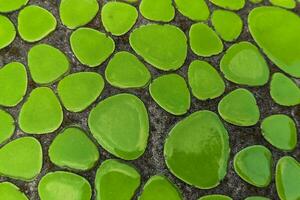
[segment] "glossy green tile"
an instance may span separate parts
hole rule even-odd
[[[209,1],[217,6],[227,9],[232,10],[238,10],[242,9],[245,5],[245,0],[209,0]]]
[[[279,6],[287,9],[294,9],[296,6],[296,1],[294,0],[269,0],[270,3],[275,6]]]
[[[1,144],[10,138],[13,134],[15,130],[15,122],[12,116],[7,112],[1,109],[0,110],[0,124],[1,122],[0,131],[0,144]]]
[[[14,1],[10,0],[0,0],[0,12],[6,13],[14,11],[19,9],[23,6],[27,4],[29,0],[12,0]]]
[[[20,191],[20,189],[18,187],[13,184],[9,182],[4,182],[0,183],[0,199],[7,200],[28,200],[28,199],[24,193]],[[1,1],[0,3],[1,5]]]
[[[157,21],[168,22],[172,20],[174,18],[175,14],[175,10],[172,3],[172,0],[141,0],[139,7],[140,12],[143,17],[150,20]]]
[[[16,36],[16,32],[14,24],[12,23],[10,19],[3,15],[0,15],[0,30],[6,30],[0,32],[0,50],[6,47],[11,44],[14,40]]]
[[[191,0],[187,1],[183,0],[174,0],[176,7],[181,14],[186,17],[194,21],[200,21],[207,20],[209,16],[210,12],[209,7],[208,9],[207,3],[203,0]]]

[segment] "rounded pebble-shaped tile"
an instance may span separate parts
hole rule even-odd
[[[281,8],[268,6],[264,6],[262,7],[258,7],[252,10],[249,15],[248,18],[249,29],[251,34],[255,41],[273,63],[279,67],[280,69],[289,74],[298,78],[300,78],[300,45],[297,44],[300,42],[300,17],[294,13],[290,11]]]
[[[282,114],[277,114],[269,116],[262,121],[261,126],[262,134],[265,139],[271,144],[277,148],[286,151],[291,151],[296,147],[297,143],[297,128],[295,123],[293,119],[286,115]]]
[[[57,23],[55,18],[52,14],[52,13],[45,9],[41,7],[35,5],[31,5],[26,7],[19,12],[18,19],[18,31],[22,39],[28,42],[35,42],[40,40],[46,37],[47,36],[56,29]]]
[[[148,180],[144,186],[140,196],[139,195],[138,200],[182,200],[182,197],[180,192],[178,188],[169,180],[164,176],[162,175],[157,175],[153,176]]]
[[[189,31],[190,45],[191,48],[194,53],[199,56],[208,57],[219,54],[223,51],[223,44],[221,40],[217,34],[206,24],[200,22],[192,25]]]
[[[271,200],[269,198],[258,196],[253,196],[245,198],[245,200]]]
[[[7,112],[1,109],[0,110],[0,121],[1,125],[0,128],[0,145],[7,140],[12,136],[15,130],[15,122],[12,116]]]
[[[214,195],[209,195],[203,196],[197,200],[232,200],[232,198],[224,195],[218,194],[212,194]]]
[[[165,25],[153,24],[148,24],[135,29],[130,35],[129,41],[131,46],[135,52],[145,59],[148,63],[152,65],[158,69],[166,71],[179,69],[185,61],[187,54],[187,39],[185,35],[181,29],[175,26],[166,24]]]
[[[19,9],[23,6],[27,4],[29,0],[0,0],[0,14],[1,12],[6,13],[18,10]]]
[[[112,33],[112,35],[120,36],[123,35],[129,31],[133,26],[135,24],[138,17],[138,13],[137,9],[133,6],[126,3],[114,1],[113,1],[106,3],[102,8],[101,15],[101,19],[103,24],[106,31]]]
[[[149,82],[151,78],[151,74],[144,64],[134,55],[130,53],[125,51],[122,51],[115,54],[108,64],[105,71],[105,77],[108,82],[113,86],[120,88],[140,88],[146,86]]]
[[[296,83],[291,79],[282,73],[274,73],[271,80],[270,87],[270,94],[273,100],[278,104],[284,106],[294,106],[300,104],[300,89]]]
[[[15,185],[9,182],[3,182],[1,183],[0,184],[0,199],[5,200],[28,200],[28,199],[24,193],[20,191],[20,189]],[[1,5],[1,1],[0,3]]]
[[[210,12],[206,2],[204,1],[206,0],[189,0],[188,2],[185,0],[174,0],[176,7],[181,14],[190,19],[194,21],[203,21],[208,19]]]
[[[234,125],[239,126],[251,126],[255,125],[258,121],[260,117],[260,112],[256,102],[256,100],[253,94],[249,91],[246,89],[240,88],[233,91],[228,94],[219,102],[218,107],[218,111],[221,117],[226,121]]]
[[[227,172],[227,167],[230,151],[228,133],[218,116],[214,112],[203,110],[194,113],[176,124],[169,133],[164,146],[164,155],[167,166],[174,175],[186,183],[201,189],[208,189],[216,187],[225,176]]]
[[[57,80],[63,75],[69,71],[70,65],[68,59],[63,52],[62,52],[58,49],[50,45],[46,44],[40,44],[33,46],[28,53],[28,65],[31,76],[34,82],[38,83],[39,84],[48,84],[53,82]]]
[[[259,145],[255,145],[244,148],[235,155],[234,160],[234,169],[237,174],[245,181],[248,183],[257,187],[266,187],[270,184],[272,176],[272,170],[271,172],[272,162],[272,155],[270,151],[270,150],[263,146]]]
[[[58,99],[54,93],[50,88],[46,87],[38,87],[33,90],[26,101],[23,105],[20,112],[19,117],[19,125],[22,130],[26,133],[33,134],[41,134],[50,133],[54,131],[59,128],[63,120],[63,113],[62,108]]]
[[[269,1],[272,5],[282,7],[288,9],[294,9],[296,6],[296,1],[294,0],[269,0]]]
[[[14,40],[16,36],[16,32],[14,24],[12,23],[10,19],[3,15],[0,15],[0,30],[6,30],[0,32],[0,50],[6,47],[11,44]]]
[[[213,99],[218,97],[224,93],[225,89],[225,84],[222,78],[216,69],[207,62],[206,61],[194,60],[190,65],[188,71],[188,81],[191,88],[192,93],[197,99],[202,100]]]
[[[300,182],[300,164],[297,160],[292,157],[288,156],[283,156],[278,162],[276,166],[276,175],[275,180],[277,192],[278,195],[281,200],[296,200],[300,199],[300,192],[299,188]]]
[[[145,151],[149,134],[149,122],[147,109],[142,101],[137,97],[131,94],[126,93],[122,93],[107,98],[99,102],[97,106],[93,108],[89,115],[88,122],[89,127],[93,135],[102,147],[112,154],[120,158],[127,160],[134,160],[141,156]]]
[[[0,175],[9,177],[15,179],[25,181],[30,181],[34,179],[40,172],[42,167],[43,157],[42,151],[42,147],[39,141],[32,137],[23,137],[13,140],[0,148]]]
[[[70,127],[65,129],[59,134],[55,138],[51,144],[49,148],[49,157],[51,161],[56,165],[60,167],[73,169],[78,170],[87,170],[92,168],[99,159],[99,154],[98,150],[96,146],[89,138],[84,131],[77,127]]]
[[[231,11],[221,10],[215,10],[213,13],[211,18],[212,24],[214,28],[221,38],[226,41],[231,42],[237,39],[241,33],[242,31],[243,26],[243,22],[239,15]]]
[[[59,83],[57,88],[58,94],[60,98],[62,103],[67,110],[73,112],[80,112],[84,110],[94,102],[100,95],[104,88],[104,81],[101,75],[95,72],[78,72],[69,75],[63,78]]]
[[[134,195],[140,184],[141,178],[140,174],[134,167],[117,160],[111,159],[106,160],[102,163],[97,171],[95,180],[96,200],[128,200],[132,199]]]
[[[76,174],[69,172],[59,171],[51,172],[42,177],[39,183],[38,188],[38,193],[41,200],[91,200],[91,187],[88,181],[84,178]]]
[[[144,18],[155,21],[168,22],[172,20],[174,18],[175,14],[175,10],[172,4],[172,0],[141,0],[141,2],[139,8],[141,14]]]
[[[270,73],[269,68],[266,61],[263,56],[259,51],[258,48],[249,42],[239,42],[241,43],[236,43],[231,46],[230,47],[222,58],[220,64],[220,68],[224,75],[226,79],[235,83],[243,85],[254,86],[260,86],[264,85],[268,82]]]
[[[26,69],[24,65],[18,62],[12,62],[8,64],[7,64],[1,68],[0,69],[0,105],[8,107],[13,107],[17,105],[23,98],[26,93],[27,89],[27,74]]]
[[[59,11],[60,17],[63,24],[64,25],[71,29],[74,29],[78,27],[82,26],[90,22],[96,15],[99,9],[99,5],[97,1],[98,0],[61,0],[60,2]]]
[[[245,0],[209,0],[209,1],[217,6],[218,6],[225,9],[234,10],[238,10],[242,9],[245,5]]]
[[[98,31],[94,29],[88,28],[79,28],[72,33],[70,39],[71,48],[73,52],[79,61],[83,64],[88,66],[89,67],[94,67],[98,66],[104,62],[113,52],[115,48],[115,44],[112,38],[111,38],[104,33]]]
[[[187,84],[184,79],[184,78],[177,74],[173,73],[171,74],[163,75],[157,78],[150,84],[149,88],[150,94],[151,96],[158,105],[168,112],[174,115],[182,115],[186,113],[189,109],[190,108],[191,100],[190,93]]]

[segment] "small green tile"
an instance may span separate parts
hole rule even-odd
[[[269,1],[272,5],[282,7],[288,9],[294,9],[296,6],[296,1],[294,0],[269,0]]]
[[[175,10],[172,4],[172,0],[141,0],[141,2],[139,8],[141,14],[144,18],[155,21],[167,22],[171,21],[174,18],[175,14]]]
[[[1,109],[0,110],[0,124],[1,122],[0,131],[0,144],[1,144],[10,138],[13,134],[15,130],[15,122],[12,116],[7,112]]]
[[[209,195],[203,196],[197,200],[232,200],[232,198],[224,195],[218,194],[212,194],[214,195]]]
[[[0,32],[0,50],[6,47],[11,44],[14,40],[16,36],[16,32],[14,24],[12,23],[10,19],[3,15],[0,15],[0,30],[6,30]]]
[[[0,184],[0,199],[5,200],[28,200],[28,199],[24,193],[20,191],[20,189],[15,185],[9,182],[3,182],[1,183]]]
[[[27,4],[29,0],[0,0],[0,12],[6,13],[18,10],[19,9],[23,6]]]
[[[245,0],[209,0],[209,1],[217,6],[227,9],[232,10],[238,10],[242,9],[245,5]]]
[[[204,1],[206,0],[188,0],[190,1],[182,0],[174,0],[176,7],[181,14],[190,19],[194,21],[203,21],[208,19],[210,12],[206,2]]]

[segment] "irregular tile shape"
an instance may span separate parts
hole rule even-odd
[[[208,189],[216,187],[225,176],[227,172],[227,167],[230,150],[229,143],[228,133],[218,116],[211,111],[203,110],[204,111],[199,111],[192,114],[175,125],[170,132],[164,146],[164,155],[167,166],[174,175],[186,183],[187,183],[201,189]]]
[[[178,27],[171,25],[147,24],[149,25],[144,25],[134,30],[130,35],[129,41],[131,46],[135,52],[145,59],[148,63],[152,65],[158,69],[166,71],[179,69],[183,64],[186,58],[187,54],[187,39],[184,33]]]
[[[257,196],[250,196],[252,197],[248,197],[244,200],[271,200],[269,198]]]
[[[136,191],[140,184],[140,180],[141,178],[139,172],[135,168],[120,161],[112,159],[104,161],[101,165],[97,171],[95,180],[96,200],[128,200],[132,199]]]
[[[220,7],[231,10],[238,10],[242,9],[245,5],[245,0],[208,0],[212,3]]]
[[[90,200],[91,198],[91,187],[88,181],[84,178],[76,174],[68,172],[61,171],[57,171],[55,172],[51,172],[45,175],[40,181],[38,187],[38,193],[41,200]]]
[[[197,200],[232,200],[232,198],[224,195],[218,194],[212,194],[214,195],[209,195],[203,196]]]
[[[274,73],[271,80],[270,87],[270,94],[273,100],[278,104],[284,106],[294,106],[300,104],[300,89],[296,83],[292,80],[282,73]]]
[[[241,42],[232,45],[226,52],[226,53],[222,58],[220,64],[220,68],[224,75],[226,79],[235,83],[244,85],[253,86],[261,86],[267,83],[269,79],[269,68],[264,58],[260,52],[259,52],[258,48],[249,42]]]
[[[188,0],[190,1],[182,0],[175,0],[175,3],[176,7],[181,14],[190,19],[196,21],[203,21],[208,19],[210,12],[208,7],[205,1],[203,0]]]
[[[296,200],[300,198],[300,192],[299,188],[300,182],[300,166],[299,162],[292,157],[288,156],[283,156],[278,162],[276,168],[276,178],[275,176],[276,187],[278,195],[281,200]]]
[[[174,18],[175,14],[175,10],[172,4],[172,0],[141,0],[141,2],[139,8],[141,14],[144,18],[155,21],[169,22],[170,21]]]
[[[104,81],[101,75],[95,72],[78,72],[69,75],[63,78],[59,83],[57,88],[58,94],[64,106],[68,111],[75,112],[80,112],[84,110],[94,102],[100,95],[104,88]]]
[[[113,52],[115,48],[115,44],[112,38],[111,38],[103,33],[93,29],[89,28],[79,28],[71,34],[70,41],[71,46],[72,50],[77,58],[81,63],[90,67],[94,67],[98,66],[104,62]]]
[[[106,68],[105,73],[105,77],[108,82],[112,85],[119,88],[140,88],[146,86],[149,82],[151,78],[151,75],[149,71],[143,63],[134,55],[130,53],[125,51],[121,51],[121,52],[116,53],[112,59],[109,62]]]
[[[138,199],[139,200],[182,200],[182,198],[178,188],[170,181],[164,176],[160,175],[155,175],[150,178],[146,183],[143,188],[143,190],[141,194]]]
[[[54,139],[49,148],[49,157],[51,161],[55,164],[60,167],[64,167],[73,169],[78,170],[87,170],[92,168],[99,159],[99,154],[98,150],[96,146],[89,138],[84,131],[79,128],[75,127],[70,127],[65,129],[58,135]]]
[[[219,54],[223,51],[223,44],[221,40],[218,36],[207,24],[201,23],[197,23],[192,25],[189,32],[190,44],[192,50],[195,54],[199,56],[208,57]]]
[[[43,158],[41,145],[38,140],[32,137],[21,137],[10,142],[4,146],[0,148],[0,174],[11,178],[26,181],[30,181],[34,179],[40,172],[42,167]]]
[[[225,84],[222,78],[216,69],[207,62],[206,61],[194,60],[190,65],[188,71],[188,81],[192,92],[195,97],[200,100],[214,99],[214,98],[218,97],[224,93],[225,89]]]
[[[289,116],[282,114],[275,114],[277,115],[272,115],[268,117],[263,120],[261,126],[262,134],[267,141],[274,146],[279,149],[287,151],[291,151],[296,147],[297,143],[297,130],[296,125],[293,119],[292,120]]]
[[[54,131],[59,128],[62,122],[63,118],[63,114],[61,105],[53,91],[49,88],[45,87],[38,87],[33,90],[26,101],[23,105],[20,112],[19,117],[19,125],[22,130],[27,133],[32,134],[41,134],[50,133]]]
[[[0,105],[10,107],[16,106],[23,98],[27,90],[27,73],[24,65],[18,62],[11,62],[0,69]]]
[[[7,200],[28,200],[28,199],[24,193],[20,191],[20,189],[18,187],[13,184],[9,182],[4,182],[0,183],[0,199]],[[1,5],[1,1],[0,3]]]
[[[56,29],[57,23],[57,22],[55,18],[52,14],[52,13],[45,9],[41,7],[35,5],[31,5],[26,7],[19,12],[18,19],[18,31],[22,39],[28,42],[35,42],[40,40],[46,37],[47,36]]]
[[[233,91],[228,94],[219,102],[218,107],[218,111],[221,117],[226,121],[234,125],[241,126],[250,126],[255,125],[258,121],[260,116],[260,112],[258,107],[256,103],[256,100],[252,93],[246,89],[240,88]]]
[[[101,19],[103,24],[106,31],[112,33],[112,35],[120,36],[123,35],[129,31],[133,26],[136,22],[138,15],[137,9],[135,7],[123,2],[112,1],[107,3],[102,7],[101,15]]]
[[[15,130],[15,123],[13,117],[7,112],[1,109],[0,110],[0,124],[1,122],[0,130],[0,144],[4,142],[10,138],[13,134]]]
[[[253,9],[250,13],[248,17],[249,30],[256,43],[261,47],[264,52],[273,63],[277,65],[280,69],[289,74],[298,78],[300,78],[300,45],[298,45],[300,41],[300,20],[299,16],[294,13],[281,8],[275,7],[268,7],[264,6]]]
[[[0,12],[6,13],[14,11],[19,9],[23,6],[27,4],[29,0],[12,0],[14,1],[10,0],[0,0]]]
[[[163,75],[157,78],[150,84],[149,88],[150,94],[154,101],[161,107],[168,112],[174,115],[183,115],[189,110],[191,102],[189,89],[183,77],[180,76],[174,73],[171,74]]]
[[[222,39],[226,41],[231,42],[237,39],[238,38],[242,31],[243,26],[243,22],[239,15],[233,12],[224,10],[215,10],[212,15],[211,20],[213,26],[216,31]]]
[[[69,71],[70,65],[68,60],[64,53],[62,52],[58,49],[54,47],[47,44],[40,44],[33,46],[28,53],[28,65],[31,76],[34,82],[38,83],[39,84],[47,84],[52,83],[57,80],[63,75]]]
[[[269,0],[269,2],[275,6],[279,6],[287,9],[294,9],[296,7],[296,3],[295,0]]]
[[[11,44],[14,40],[16,36],[16,31],[14,25],[9,18],[5,17],[7,16],[0,15],[0,30],[6,30],[0,32],[0,50],[6,47]],[[1,5],[1,1],[0,3]]]
[[[80,26],[82,26],[90,22],[96,15],[99,9],[99,6],[97,0],[61,0],[59,8],[59,12],[61,20],[63,24],[64,25],[71,29],[74,29]]]
[[[125,93],[121,93],[107,98],[99,103],[89,114],[88,123],[90,130],[101,146],[112,154],[126,160],[134,160],[141,156],[145,151],[149,134],[149,123],[148,114],[144,104],[139,98],[133,95]]]

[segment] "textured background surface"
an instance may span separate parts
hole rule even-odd
[[[64,110],[64,120],[60,129],[51,134],[34,136],[42,143],[44,155],[44,162],[42,172],[34,181],[26,183],[21,181],[16,181],[8,178],[0,177],[0,181],[11,181],[21,188],[31,200],[38,200],[37,185],[42,176],[51,171],[62,170],[51,163],[47,155],[48,147],[55,136],[64,128],[71,125],[81,125],[88,133],[87,119],[89,112],[98,102],[107,97],[122,92],[127,92],[135,94],[141,98],[148,108],[150,117],[151,129],[150,136],[145,154],[138,159],[130,162],[140,171],[142,178],[142,183],[134,199],[137,199],[142,187],[150,176],[157,174],[163,174],[170,178],[179,188],[185,200],[195,200],[199,197],[204,195],[217,193],[229,195],[234,199],[242,199],[252,195],[260,195],[274,199],[278,199],[273,176],[272,182],[268,188],[257,188],[246,183],[239,178],[233,170],[232,158],[241,149],[250,145],[261,144],[269,148],[272,152],[274,160],[273,169],[273,174],[275,169],[275,164],[280,157],[286,155],[291,155],[300,161],[300,142],[298,142],[297,148],[292,152],[286,153],[276,149],[269,145],[263,138],[260,132],[259,123],[255,126],[246,128],[234,126],[224,122],[229,133],[231,150],[231,154],[228,169],[228,174],[218,187],[208,190],[199,190],[188,185],[179,180],[171,174],[166,167],[163,156],[163,145],[166,137],[169,131],[177,122],[195,111],[205,109],[217,112],[217,105],[222,97],[204,102],[197,100],[193,97],[191,108],[187,114],[183,116],[177,117],[171,115],[162,110],[151,98],[147,88],[132,90],[120,90],[112,87],[107,83],[103,92],[96,102],[85,111],[81,113],[71,113]],[[30,0],[29,4],[37,4],[49,10],[55,15],[58,22],[58,26],[55,32],[50,35],[38,43],[48,43],[60,49],[67,54],[71,63],[71,72],[84,71],[96,71],[103,75],[108,60],[99,67],[95,68],[88,68],[79,63],[72,53],[69,44],[69,37],[72,31],[61,25],[58,10],[60,0]],[[297,124],[298,129],[300,129],[300,107],[283,107],[275,104],[272,100],[269,94],[269,84],[263,87],[248,88],[254,93],[261,111],[261,119],[271,114],[284,113],[293,117]],[[27,65],[27,52],[35,44],[30,44],[22,41],[18,35],[14,42],[7,48],[0,50],[0,66],[13,61],[18,61]],[[186,78],[188,65],[192,60],[197,59],[207,60],[218,69],[220,59],[223,54],[209,58],[203,58],[195,56],[189,49],[187,58],[183,67],[176,72]],[[237,13],[243,18],[244,24],[244,29],[238,41],[253,41],[247,27],[247,16],[250,10],[254,7],[262,4],[254,5],[247,2],[246,7]],[[98,145],[101,158],[92,170],[85,172],[75,172],[87,178],[93,187],[94,176],[97,169],[102,161],[113,156],[108,153]],[[176,18],[170,23],[180,27],[188,36],[189,27],[192,23],[176,11]],[[125,50],[133,52],[128,42],[129,32],[125,35],[120,37],[113,37],[116,43],[116,51]],[[97,16],[88,26],[104,32],[98,12]],[[16,108],[7,109],[14,117],[17,120],[20,108],[24,102],[24,99]],[[226,81],[226,90],[225,94],[241,86]],[[154,78],[164,73],[146,64],[151,72]],[[16,132],[10,140],[26,135],[17,127]],[[38,86],[29,78],[29,84],[26,98],[33,88]],[[150,22],[141,17],[141,14],[135,26],[136,27]],[[17,19],[18,11],[8,15],[11,20],[17,25]],[[271,72],[280,71],[268,60]],[[217,8],[208,3],[211,11]],[[98,0],[101,6],[107,0]],[[300,14],[300,5],[294,11]],[[233,43],[224,43],[226,49]],[[56,84],[49,86],[56,90]],[[89,132],[90,137],[97,144]],[[96,194],[93,191],[93,200]],[[296,80],[300,85],[300,80]],[[300,135],[298,131],[299,139]]]

